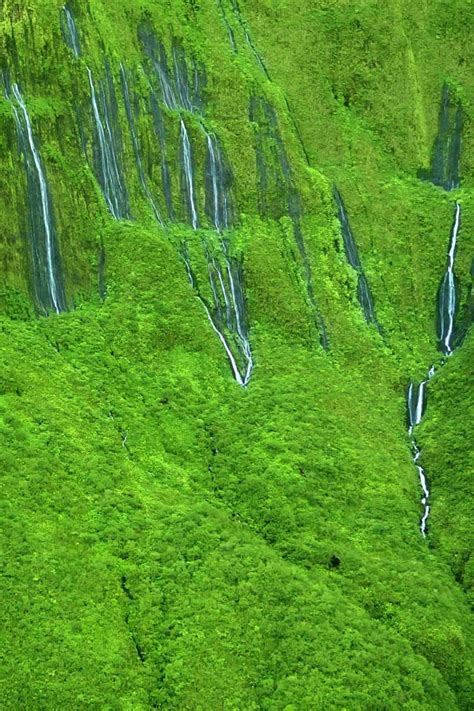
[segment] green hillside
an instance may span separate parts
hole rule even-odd
[[[364,0],[85,0],[4,0],[0,8],[0,426],[2,529],[0,709],[236,710],[472,710],[474,689],[472,423],[474,188],[474,5],[471,0],[412,2]],[[432,365],[422,422],[413,431],[429,486],[427,536],[420,531],[422,489],[407,428],[407,385],[425,380]]]

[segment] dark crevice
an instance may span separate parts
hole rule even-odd
[[[124,616],[124,620],[129,632],[130,638],[132,641],[136,651],[137,656],[143,664],[146,660],[146,656],[144,651],[132,629],[131,629],[129,612],[127,611]],[[131,602],[134,598],[127,584],[127,580],[126,576],[122,576],[120,582],[120,586],[124,594]]]
[[[453,96],[449,86],[445,83],[442,89],[441,101],[438,122],[438,132],[433,146],[431,166],[430,170],[421,169],[418,174],[421,179],[430,181],[434,184],[443,188],[448,191],[459,187],[461,182],[460,173],[460,165],[462,142],[463,114],[461,102]]]

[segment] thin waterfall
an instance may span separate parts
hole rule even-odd
[[[231,195],[232,175],[230,170],[226,164],[223,153],[216,135],[209,132],[203,127],[206,138],[206,211],[214,226],[218,232],[227,229],[231,226],[232,218],[232,204]]]
[[[448,265],[439,290],[438,299],[438,335],[441,349],[444,354],[448,356],[452,354],[452,350],[457,304],[456,288],[454,272],[454,262],[458,236],[461,224],[461,207],[458,201],[456,203],[448,253]]]
[[[234,32],[229,21],[227,17],[226,11],[222,0],[217,0],[217,4],[220,11],[227,30],[230,45],[234,54],[238,53],[238,50],[235,38]]]
[[[163,49],[161,53],[161,61],[155,60],[153,63],[154,68],[159,80],[162,92],[163,100],[167,108],[171,110],[179,109],[180,105],[177,97],[174,88],[167,64],[166,56]]]
[[[188,278],[191,285],[197,293],[197,298],[203,307],[209,322],[211,326],[221,342],[223,346],[229,361],[235,379],[239,385],[244,386],[244,383],[237,364],[225,335],[218,327],[211,314],[211,311],[205,300],[201,295],[199,289],[196,279],[192,270],[188,249],[186,244],[182,245],[181,255],[184,261]]]
[[[346,209],[341,196],[336,186],[333,186],[333,194],[338,210],[338,217],[340,223],[346,257],[348,262],[357,274],[357,296],[366,320],[368,324],[374,324],[380,334],[381,328],[377,320],[372,296],[367,279],[363,270],[353,233],[349,221]]]
[[[205,246],[205,251],[208,264],[208,273],[212,296],[212,303],[202,296],[197,280],[192,269],[187,245],[183,244],[181,253],[186,267],[188,279],[193,287],[211,325],[223,346],[229,361],[233,375],[237,383],[244,388],[249,382],[253,368],[253,359],[248,334],[241,274],[234,260],[228,256],[226,247],[224,245],[224,258],[225,268],[223,269],[219,260],[210,255]]]
[[[261,71],[263,72],[267,79],[271,79],[261,56],[257,49],[247,28],[247,26],[243,19],[238,2],[237,0],[231,0],[231,4],[234,15],[242,31],[245,41],[245,42],[251,51]]]
[[[244,370],[242,374],[242,385],[247,385],[250,379],[253,368],[253,360],[246,321],[245,308],[245,304],[242,274],[236,262],[231,260],[228,255],[226,246],[224,242],[224,253],[232,304],[232,309],[235,316],[235,327],[237,336],[238,346],[241,352],[244,363]]]
[[[195,196],[193,166],[191,146],[186,126],[182,118],[180,122],[181,161],[182,167],[182,178],[183,190],[189,215],[193,229],[198,229],[199,225],[198,215]]]
[[[104,84],[100,86],[98,97],[95,87],[91,70],[87,68],[91,93],[91,100],[96,130],[97,144],[96,161],[100,182],[104,196],[110,211],[115,219],[126,219],[130,217],[128,202],[128,197],[121,169],[119,154],[120,147],[112,126],[112,111],[107,98]],[[109,75],[109,88],[112,80]]]
[[[410,438],[413,461],[418,471],[422,493],[421,504],[423,509],[423,513],[420,522],[420,531],[423,537],[426,537],[427,531],[427,523],[430,511],[429,498],[430,494],[428,480],[424,468],[420,465],[419,460],[421,456],[421,451],[418,447],[414,435],[414,431],[416,427],[422,420],[426,407],[426,386],[428,382],[435,374],[435,369],[432,365],[426,378],[417,386],[411,381],[408,388],[407,398],[408,431]]]
[[[461,223],[461,205],[456,201],[448,253],[448,265],[438,295],[438,316],[439,330],[438,334],[442,352],[447,356],[453,355],[453,340],[457,300],[454,273],[454,264],[457,241]],[[433,364],[429,370],[426,378],[417,386],[411,381],[408,387],[407,398],[407,408],[408,430],[410,438],[414,462],[418,470],[422,492],[423,515],[420,524],[420,531],[425,538],[427,530],[427,523],[430,511],[429,500],[430,493],[428,480],[424,469],[419,462],[421,451],[417,445],[414,434],[416,428],[422,420],[426,406],[426,387],[435,374],[435,368]]]
[[[61,10],[61,26],[64,38],[67,44],[72,51],[75,57],[79,58],[81,54],[81,48],[79,34],[74,17],[70,8],[66,5],[64,5]]]
[[[20,148],[24,156],[28,190],[28,204],[32,247],[33,281],[37,302],[43,312],[47,313],[53,310],[57,313],[66,310],[66,301],[62,282],[61,265],[55,230],[52,205],[46,177],[39,152],[35,143],[29,114],[18,85],[14,83],[11,87],[14,99],[19,107],[18,109],[11,97],[7,96],[12,108],[15,120]]]
[[[105,76],[96,89],[91,69],[87,67],[90,90],[93,121],[95,127],[94,158],[95,169],[107,206],[115,219],[131,219],[128,197],[122,165],[122,146],[115,89],[108,61],[105,61]],[[140,153],[131,110],[125,71],[121,63],[121,77],[125,103],[140,180],[153,209],[156,218],[161,224],[161,219],[147,187],[141,167]],[[72,11],[66,3],[61,10],[61,26],[65,41],[77,59],[81,54],[79,34]],[[84,150],[85,144],[82,126],[79,126]]]
[[[138,176],[144,192],[151,207],[156,220],[163,227],[164,223],[147,182],[145,175],[138,136],[136,130],[130,95],[130,91],[127,73],[124,65],[120,62],[120,72],[122,88],[127,118],[131,136]]]
[[[237,263],[229,256],[227,243],[222,239],[221,246],[225,268],[225,273],[216,257],[211,257],[206,249],[209,277],[214,303],[214,322],[223,328],[224,324],[232,335],[243,366],[240,372],[241,384],[246,385],[249,381],[253,368],[253,361],[245,315],[245,303],[242,272]],[[232,173],[226,163],[222,149],[216,135],[203,128],[206,139],[207,154],[206,159],[206,211],[217,232],[221,233],[232,225],[232,201],[231,197]]]
[[[207,299],[201,291],[192,267],[187,242],[182,243],[181,254],[189,281],[225,351],[235,380],[243,387],[248,384],[253,368],[253,360],[250,346],[245,308],[242,271],[235,259],[229,256],[221,234],[232,226],[233,216],[231,193],[232,175],[217,135],[207,130],[201,121],[206,146],[206,195],[205,208],[207,217],[221,237],[219,257],[211,253],[205,242],[203,246],[207,263],[211,298]],[[165,128],[160,103],[168,110],[202,114],[205,73],[196,62],[188,66],[184,51],[175,41],[172,48],[172,64],[168,62],[163,45],[159,42],[153,28],[147,23],[141,23],[138,32],[139,40],[148,59],[148,77],[150,85],[150,98],[155,130],[161,146],[163,183],[169,216],[173,219],[173,211],[169,168],[166,158],[166,145]],[[179,115],[180,129],[180,139],[181,191],[188,219],[193,229],[197,230],[200,226],[199,212],[194,171],[193,148],[184,117]]]
[[[346,256],[349,263],[357,272],[362,268],[357,248],[345,207],[340,194],[336,186],[333,186],[333,195],[338,208],[338,213]]]
[[[187,245],[183,245],[182,254],[189,280],[196,292],[197,296],[205,311],[207,317],[223,346],[229,361],[234,378],[242,386],[247,386],[253,369],[253,359],[250,345],[245,308],[242,271],[237,261],[229,255],[226,241],[221,238],[221,257],[215,256],[204,242],[204,249],[208,270],[208,278],[212,296],[210,301],[203,297],[196,279],[193,273]],[[229,228],[232,220],[230,187],[232,182],[231,171],[226,165],[222,150],[215,134],[209,132],[202,126],[206,141],[207,152],[206,171],[206,209],[216,231],[222,236],[222,231]],[[183,185],[188,211],[193,229],[197,229],[199,224],[195,198],[193,165],[190,141],[184,121],[181,118],[181,144]]]
[[[196,108],[191,97],[191,91],[192,89],[189,82],[187,65],[184,53],[181,48],[180,49],[175,44],[172,49],[176,92],[179,99],[178,104],[184,109],[191,112]]]
[[[194,60],[192,64],[191,79],[185,53],[182,47],[175,42],[172,48],[172,70],[170,70],[165,49],[163,45],[158,39],[153,27],[149,23],[143,22],[138,29],[138,37],[144,51],[148,58],[152,71],[149,76],[150,80],[153,74],[159,85],[164,105],[171,111],[183,110],[193,113],[202,114],[202,95],[205,82],[204,70]]]

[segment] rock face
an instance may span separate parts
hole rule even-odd
[[[0,8],[1,83],[0,118],[0,429],[4,574],[1,579],[3,650],[2,708],[259,709],[471,709],[474,629],[467,602],[472,591],[471,441],[474,198],[473,9],[469,2],[385,3],[300,2],[99,0],[61,2],[17,0]]]

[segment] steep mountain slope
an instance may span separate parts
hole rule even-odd
[[[0,25],[4,93],[0,103],[1,342],[0,393],[4,561],[2,580],[2,706],[6,708],[347,709],[469,709],[473,698],[472,547],[470,426],[472,422],[472,287],[471,264],[474,232],[472,27],[474,9],[468,0],[426,3],[318,1],[282,2],[107,0],[60,2],[3,2]],[[428,536],[419,533],[422,493],[407,431],[407,384],[420,382],[434,363],[436,373],[427,386],[426,412],[415,434],[430,486]],[[460,219],[451,290],[443,289],[457,201]],[[449,357],[437,321],[451,317],[443,298],[453,298]]]

